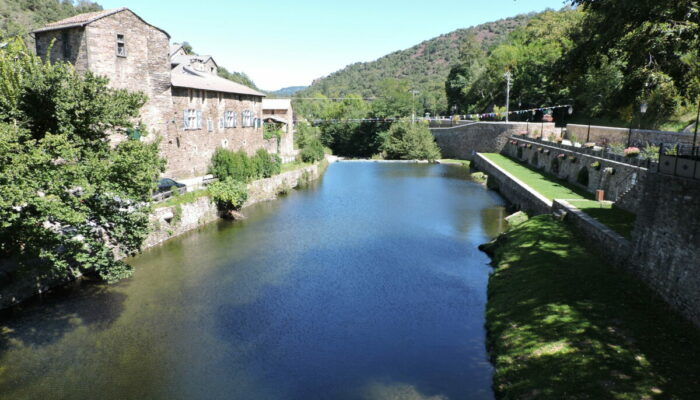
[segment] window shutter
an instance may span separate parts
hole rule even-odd
[[[197,129],[202,129],[202,111],[197,111]]]
[[[188,111],[190,110],[185,109],[183,113],[183,129],[187,130],[188,128],[189,130],[188,121]]]
[[[223,118],[219,118],[219,129],[223,129],[224,127],[224,123],[225,117]]]

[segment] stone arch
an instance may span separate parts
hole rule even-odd
[[[555,175],[558,175],[560,170],[560,164],[559,159],[555,156],[552,160],[550,166],[550,172]]]
[[[538,160],[539,162],[538,152],[534,151],[532,156],[531,159],[530,163],[535,167],[538,167]]]
[[[523,148],[519,146],[518,145],[517,152],[517,157],[518,159],[522,159],[523,157]]]
[[[588,168],[584,167],[579,170],[579,171],[577,175],[577,182],[583,186],[588,187],[589,181],[589,173]]]

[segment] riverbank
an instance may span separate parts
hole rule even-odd
[[[170,239],[222,218],[216,206],[206,194],[192,192],[184,195],[179,199],[175,199],[166,206],[156,207],[150,216],[151,230],[143,245],[142,250],[158,245]],[[70,284],[74,279],[63,276],[50,276],[30,273],[20,274],[15,272],[16,268],[5,261],[1,268],[4,272],[0,278],[7,280],[4,284],[0,285],[0,310],[12,307],[38,295],[46,293],[55,288]],[[287,171],[269,178],[257,180],[248,184],[249,197],[242,209],[257,203],[276,199],[280,194],[285,193],[301,184],[310,182],[320,178],[329,164],[337,161],[337,157],[328,156],[323,161],[309,165],[302,165],[296,169]]]
[[[585,246],[585,241],[568,226],[549,215],[542,215],[520,225],[482,248],[493,257],[494,272],[489,281],[487,311],[488,346],[495,369],[494,388],[497,398],[589,398],[642,399],[665,398],[694,399],[700,397],[700,382],[696,379],[700,366],[700,332],[639,280],[621,269],[612,267],[592,249]]]

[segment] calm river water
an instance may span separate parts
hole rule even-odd
[[[322,181],[278,200],[246,209],[246,221],[214,223],[129,260],[137,268],[134,277],[115,286],[79,285],[3,315],[0,324],[0,399],[445,399],[492,398],[491,369],[485,347],[484,317],[489,260],[476,247],[502,231],[503,203],[499,196],[468,180],[464,167],[414,164],[340,163],[331,165]]]

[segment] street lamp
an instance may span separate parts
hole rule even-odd
[[[414,89],[415,90],[411,90],[412,96],[412,124],[415,124],[416,115],[415,112],[415,95],[420,93],[419,91]]]
[[[632,115],[630,122],[628,137],[627,147],[629,148],[631,145],[632,125],[633,123],[634,115]],[[644,101],[640,106],[640,112],[642,116],[647,112],[648,108],[648,104]],[[641,126],[641,116],[640,118],[639,125],[637,126]]]

